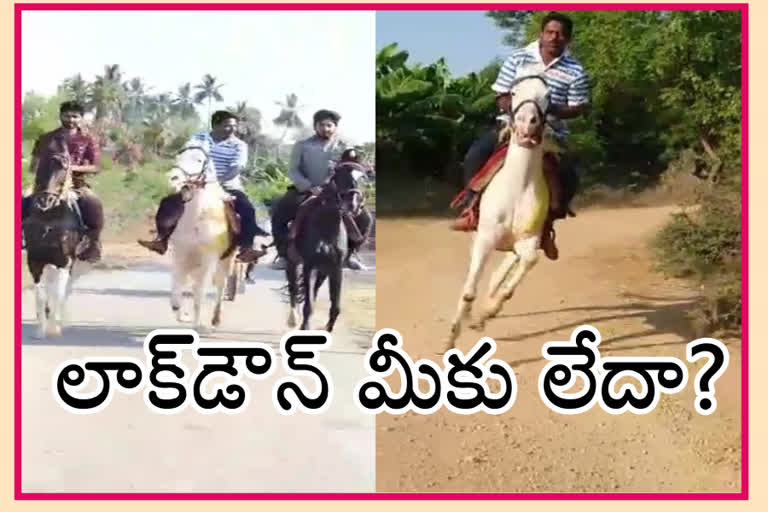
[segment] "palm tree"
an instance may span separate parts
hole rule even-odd
[[[194,97],[194,101],[199,104],[206,100],[208,101],[208,112],[209,126],[210,128],[211,107],[211,103],[214,99],[218,102],[223,101],[223,97],[219,91],[223,86],[223,84],[216,84],[216,78],[209,74],[205,74],[201,83],[194,87],[199,90]]]
[[[173,102],[174,107],[180,115],[182,119],[187,119],[193,116],[195,112],[194,109],[195,101],[192,96],[191,87],[191,83],[188,82],[183,85],[179,86],[176,96]]]
[[[248,108],[249,108],[246,101],[239,101],[233,106],[229,106],[225,109],[237,116],[239,120],[243,120],[245,118]]]
[[[227,109],[238,117],[238,137],[242,139],[248,145],[249,151],[249,160],[254,157],[260,144],[261,138],[261,124],[262,114],[258,109],[248,106],[246,101],[236,102],[235,106],[226,107]]]
[[[119,114],[119,110],[124,100],[125,92],[120,82],[122,74],[118,64],[114,65],[106,65],[104,74],[97,76],[92,88],[92,96],[94,105],[96,108],[96,120],[112,117]]]
[[[91,97],[91,86],[83,79],[82,75],[79,73],[69,78],[65,79],[61,87],[61,89],[67,96],[83,105],[88,109]]]
[[[143,111],[148,99],[147,94],[151,89],[151,86],[148,89],[140,77],[135,77],[123,84],[123,88],[126,96],[126,110],[128,115],[123,116],[133,121],[143,117]]]
[[[281,144],[283,142],[289,130],[302,128],[305,124],[298,115],[298,111],[304,106],[298,106],[298,98],[295,93],[291,93],[286,96],[286,100],[283,102],[275,101],[282,108],[279,114],[273,121],[274,125],[284,127],[283,133],[280,139]]]

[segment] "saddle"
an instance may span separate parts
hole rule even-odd
[[[508,142],[497,148],[485,164],[481,168],[471,179],[465,188],[451,201],[450,206],[453,209],[461,208],[465,202],[469,191],[473,191],[477,194],[477,198],[471,206],[471,210],[467,213],[471,216],[471,224],[475,231],[479,214],[479,209],[482,192],[498,171],[502,168],[508,147]]]
[[[224,200],[224,209],[227,222],[227,226],[230,239],[230,243],[228,247],[219,259],[225,259],[231,255],[236,249],[238,245],[238,239],[241,232],[241,220],[234,207],[234,200]]]
[[[469,190],[475,192],[477,196],[473,203],[467,206],[472,209],[467,212],[462,212],[462,215],[469,215],[471,219],[472,230],[476,230],[482,193],[495,175],[503,166],[505,157],[509,144],[505,142],[496,149],[488,160],[473,177],[462,191],[451,201],[450,206],[453,209],[461,208],[466,201]],[[570,209],[570,204],[579,186],[579,177],[573,166],[564,166],[560,171],[559,176],[561,191],[561,199],[563,206],[560,211],[552,212],[554,219],[561,219],[568,216],[575,217],[575,213]]]
[[[295,217],[291,224],[289,232],[288,248],[289,254],[296,260],[298,253],[294,243],[298,240],[302,233],[306,218],[315,208],[321,204],[320,200],[323,194],[316,196],[310,194],[300,203]],[[351,214],[345,213],[342,218],[349,237],[353,242],[361,242],[364,238]]]

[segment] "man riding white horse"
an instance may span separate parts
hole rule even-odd
[[[333,164],[341,162],[345,165],[357,164],[351,156],[350,147],[336,136],[336,129],[341,116],[337,113],[329,110],[320,110],[313,115],[315,135],[294,144],[288,176],[293,184],[275,206],[272,216],[272,232],[279,257],[273,268],[281,269],[285,267],[285,261],[292,241],[290,232],[288,224],[296,219],[300,206],[312,196],[318,195],[331,174]],[[354,220],[359,235],[354,242],[350,236],[349,253],[344,265],[355,270],[365,270],[364,266],[355,253],[362,244],[370,231],[372,224],[372,217],[363,205]]]
[[[266,253],[265,251],[253,248],[254,237],[268,235],[256,224],[254,208],[243,189],[239,174],[247,163],[247,144],[235,135],[238,121],[237,116],[227,111],[217,111],[212,115],[211,122],[213,129],[210,133],[205,132],[193,135],[186,145],[208,148],[210,160],[206,175],[206,181],[218,181],[224,190],[234,198],[234,208],[240,219],[239,250],[238,259],[244,262],[253,263]],[[184,211],[184,203],[180,192],[164,197],[156,214],[157,235],[155,239],[150,241],[138,240],[139,244],[160,254],[164,254],[168,246],[168,241]]]
[[[549,128],[545,133],[547,148],[544,153],[543,170],[550,192],[550,203],[549,214],[543,228],[541,246],[548,258],[554,260],[558,259],[558,250],[555,245],[553,224],[555,219],[563,218],[569,213],[568,204],[575,190],[578,179],[574,169],[564,164],[565,143],[569,132],[563,120],[577,117],[583,114],[589,102],[589,78],[583,66],[568,50],[573,30],[573,21],[566,16],[556,13],[550,13],[542,20],[539,40],[515,51],[506,59],[492,88],[497,94],[497,106],[507,116],[510,110],[510,86],[523,68],[537,70],[545,81],[550,91],[550,105],[547,114]],[[472,231],[477,229],[477,213],[481,194],[493,176],[502,166],[506,147],[497,148],[499,133],[494,129],[480,137],[470,148],[464,160],[465,175],[469,181],[467,187],[457,199],[463,207],[463,211],[451,228],[460,231]]]

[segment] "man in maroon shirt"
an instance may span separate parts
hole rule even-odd
[[[100,236],[104,223],[104,216],[102,203],[84,180],[87,175],[99,172],[98,168],[100,156],[98,145],[91,135],[85,132],[81,127],[84,111],[83,106],[74,100],[61,103],[60,110],[61,127],[40,136],[37,140],[32,151],[32,158],[29,171],[35,174],[41,156],[50,149],[57,139],[65,144],[70,154],[73,186],[78,198],[78,203],[87,232],[89,244],[78,257],[85,261],[94,262],[99,260],[101,256]],[[22,221],[28,216],[30,205],[30,197],[22,197]]]

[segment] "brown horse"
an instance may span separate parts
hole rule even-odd
[[[76,199],[71,187],[70,157],[63,141],[55,141],[43,154],[38,165],[33,192],[29,199],[29,213],[22,226],[27,252],[27,264],[35,286],[38,327],[37,337],[42,338],[47,335],[60,336],[65,313],[65,302],[71,289],[71,275],[80,243],[84,240],[85,231],[76,209]]]

